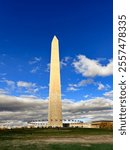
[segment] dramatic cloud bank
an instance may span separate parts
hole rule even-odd
[[[22,96],[16,97],[18,96],[12,96],[8,95],[2,90],[1,89],[0,98],[0,121],[6,120],[22,122],[27,121],[34,120],[47,119],[48,109],[48,99],[41,99],[34,96]],[[104,94],[104,97],[98,97],[87,100],[81,100],[76,102],[76,101],[69,99],[63,99],[62,102],[63,115],[63,119],[84,119],[89,121],[96,120],[105,119],[109,120],[112,119],[112,99],[110,96],[112,92],[109,92]]]
[[[74,69],[75,67],[76,72],[80,73],[84,76],[87,77],[102,76],[108,76],[113,74],[113,61],[111,60],[108,61],[110,62],[106,65],[104,65],[100,64],[99,60],[96,60],[90,59],[83,55],[79,55],[78,57],[77,55],[77,61],[76,59],[73,63]]]

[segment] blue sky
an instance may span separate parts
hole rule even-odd
[[[3,100],[10,96],[11,97],[19,98],[24,97],[32,97],[39,100],[47,99],[48,95],[50,53],[51,51],[51,42],[54,35],[56,35],[59,40],[60,48],[61,72],[62,96],[63,101],[74,101],[80,104],[81,101],[97,100],[97,98],[113,100],[109,97],[112,93],[112,51],[112,1],[96,0],[89,1],[87,0],[77,0],[73,1],[65,0],[59,1],[61,0],[36,0],[22,0],[18,1],[14,0],[10,1],[6,0],[4,1],[0,1],[0,88],[1,96],[4,96]],[[4,111],[8,111],[6,107]]]

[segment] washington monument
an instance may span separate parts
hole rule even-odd
[[[54,36],[51,44],[51,55],[50,72],[50,81],[49,94],[49,98],[48,115],[48,126],[55,127],[60,127],[64,126],[62,124],[62,108],[61,95],[61,91],[60,74],[60,68],[59,51],[59,44],[58,40],[56,36]]]

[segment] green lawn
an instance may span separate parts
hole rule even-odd
[[[1,144],[0,149],[3,150],[112,150],[113,148],[112,144],[88,144],[90,145],[77,143],[75,144],[58,144],[60,143],[54,144],[47,144],[41,143],[35,144],[37,143],[33,144],[28,144],[22,143],[16,144],[15,142],[15,145],[12,141],[12,145],[9,141],[6,146],[4,142],[4,144]]]
[[[79,144],[50,144],[48,147],[49,150],[112,150],[113,149],[112,144],[95,144],[91,145]]]
[[[35,129],[36,128],[32,129],[20,129],[4,130],[0,130],[0,140],[7,139],[18,139],[25,138],[23,139],[28,138],[26,139],[31,138],[33,138],[38,136],[42,136],[44,139],[44,137],[57,136],[70,136],[87,135],[112,135],[113,131],[108,129],[100,129],[84,128],[71,128],[57,129],[53,129],[39,128]]]
[[[66,142],[60,143],[47,143],[43,140],[51,137],[55,139],[55,138],[60,139],[65,138],[69,139],[68,138],[72,137],[76,139],[77,137],[81,136],[81,138],[85,136],[89,136],[90,135],[94,137],[97,135],[112,135],[112,130],[104,129],[92,129],[78,128],[74,128],[54,129],[44,129],[38,128],[40,129],[20,129],[4,130],[0,130],[0,150],[112,150],[112,143],[100,143],[96,144],[80,143],[73,143],[73,141],[69,143],[64,143]]]

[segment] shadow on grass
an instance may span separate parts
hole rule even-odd
[[[2,145],[1,150],[13,150],[11,149],[16,150],[111,150],[113,149],[113,145],[111,144],[77,144],[79,143],[75,144],[57,144],[59,143],[55,144],[47,144],[41,143],[29,144],[31,145],[25,144],[25,145],[21,143],[22,144],[16,145],[6,145],[3,147]]]
[[[58,138],[58,136],[62,137],[66,136],[70,136],[87,135],[112,135],[113,130],[103,129],[93,129],[87,128],[89,129],[85,128],[63,128],[59,130],[55,129],[49,129],[43,128],[43,129],[41,128],[37,129],[33,128],[35,129],[19,129],[5,130],[1,130],[0,133],[0,140],[19,139],[32,139],[39,136],[39,137],[43,137],[44,138],[52,136],[57,136]]]
[[[92,145],[84,144],[50,144],[48,148],[50,148],[47,150],[112,150],[113,148],[112,144],[90,144]]]

